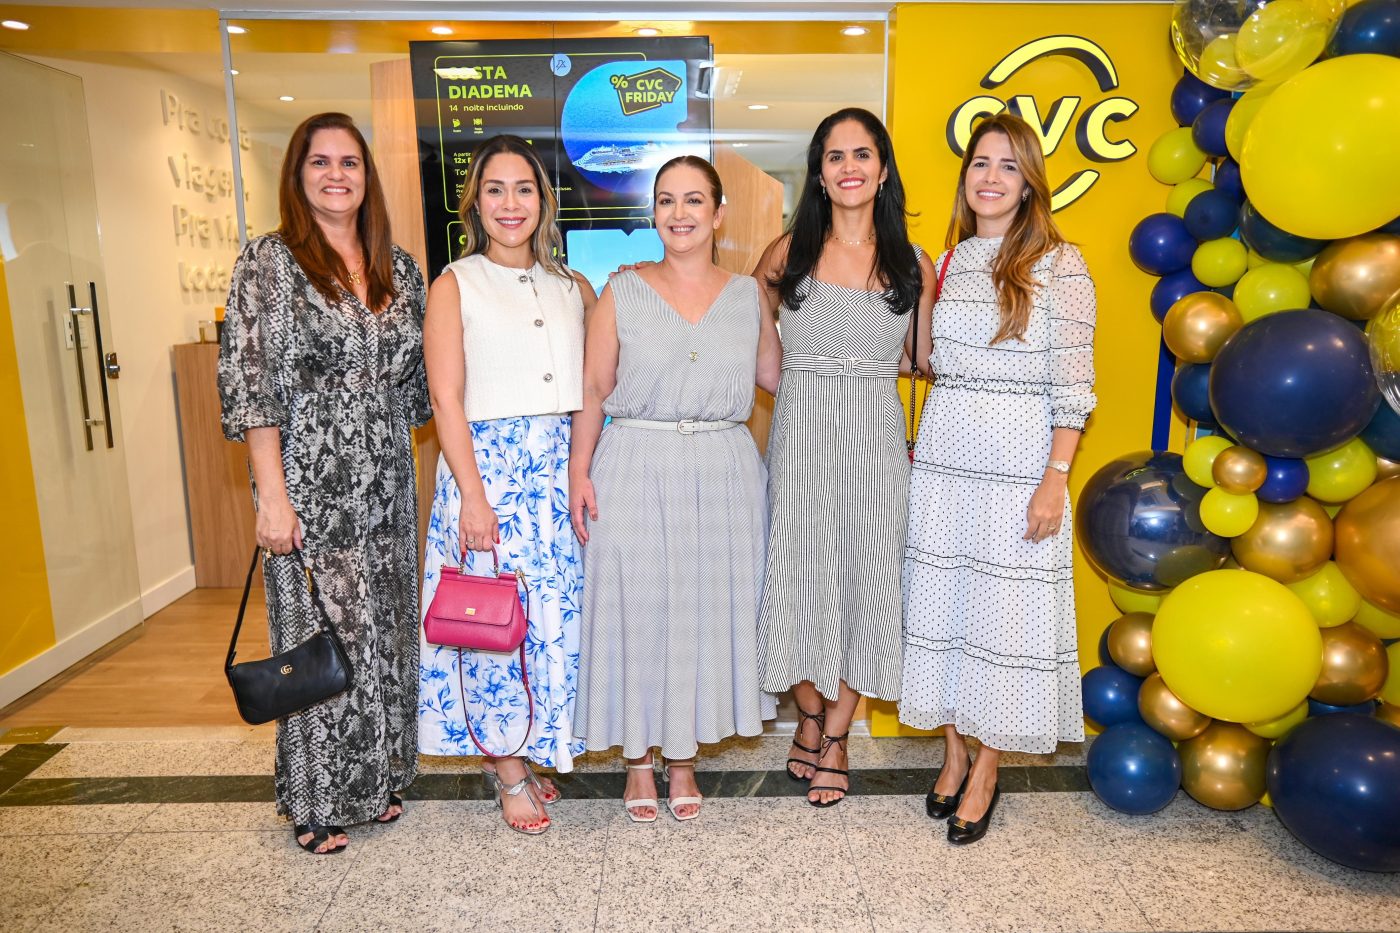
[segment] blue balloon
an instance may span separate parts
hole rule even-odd
[[[1192,138],[1196,145],[1210,156],[1223,157],[1228,155],[1225,137],[1226,122],[1234,105],[1233,98],[1226,97],[1209,103],[1200,111],[1192,123]]]
[[[1190,73],[1185,73],[1177,82],[1171,93],[1170,106],[1173,117],[1180,126],[1191,126],[1199,114],[1209,103],[1230,98],[1230,92],[1215,88],[1203,82]]]
[[[1213,289],[1213,291],[1233,300],[1236,283],[1230,283],[1230,284]]]
[[[1188,268],[1163,276],[1153,287],[1150,300],[1151,313],[1159,323],[1163,322],[1167,312],[1175,302],[1188,295],[1198,292],[1209,291],[1209,287],[1200,282]]]
[[[1327,48],[1327,56],[1332,57],[1353,54],[1377,54],[1393,56],[1400,56],[1400,0],[1363,0],[1347,10]]]
[[[1144,815],[1158,811],[1171,802],[1181,783],[1181,761],[1170,740],[1141,723],[1124,723],[1111,727],[1097,737],[1089,747],[1086,757],[1086,768],[1091,788],[1101,801],[1113,809],[1135,815]]]
[[[1172,380],[1171,391],[1172,397],[1177,407],[1188,419],[1207,424],[1214,424],[1214,415],[1209,406],[1208,388],[1210,365],[1186,363],[1178,366]]]
[[[1226,158],[1217,165],[1213,178],[1214,190],[1230,195],[1239,205],[1244,202],[1245,196],[1240,167],[1233,159]]]
[[[1317,240],[1296,236],[1275,226],[1262,216],[1247,200],[1240,213],[1239,226],[1241,237],[1248,246],[1270,261],[1286,263],[1297,263],[1317,255],[1329,242],[1325,240]]]
[[[1400,217],[1399,217],[1386,224],[1378,228],[1374,232],[1388,233],[1396,235],[1400,235]]]
[[[1308,713],[1309,717],[1316,717],[1337,714],[1350,714],[1366,716],[1373,716],[1376,706],[1376,700],[1369,700],[1359,704],[1342,706],[1327,704],[1309,697],[1308,702],[1309,709]]]
[[[1098,656],[1101,665],[1113,665],[1113,661],[1108,648],[1108,638],[1111,627],[1110,623],[1103,631],[1099,639],[1098,646]]]
[[[1247,323],[1226,342],[1212,363],[1209,388],[1210,404],[1219,424],[1243,445],[1270,456],[1300,458],[1333,448],[1356,436],[1373,418],[1381,401],[1371,365],[1366,335],[1338,316],[1321,310],[1305,309],[1276,312]]]
[[[1269,755],[1266,780],[1274,811],[1285,827],[1308,848],[1330,860],[1364,871],[1400,872],[1400,728],[1372,717],[1343,713],[1304,721],[1278,742]]]
[[[1193,575],[1220,568],[1229,553],[1229,541],[1207,531],[1200,520],[1199,507],[1206,490],[1190,481],[1183,471],[1180,454],[1143,451],[1122,455],[1099,469],[1089,480],[1079,498],[1075,521],[1079,542],[1092,565],[1112,582],[1144,592],[1159,592],[1172,588]]]
[[[1082,680],[1082,691],[1084,714],[1092,721],[1104,728],[1122,723],[1143,722],[1136,699],[1143,680],[1112,664],[1108,664],[1093,669],[1084,674]]]
[[[1240,204],[1228,193],[1212,189],[1199,194],[1190,201],[1185,211],[1183,220],[1190,234],[1199,241],[1204,241],[1226,237],[1233,233],[1239,222]]]
[[[1383,404],[1378,407],[1376,414],[1361,432],[1360,437],[1377,455],[1392,460],[1400,460],[1400,416],[1389,404]]]
[[[1129,254],[1137,266],[1147,273],[1162,276],[1189,268],[1197,243],[1188,230],[1183,219],[1171,213],[1162,212],[1149,215],[1137,224],[1130,235],[1129,244]]]
[[[1265,502],[1279,504],[1293,501],[1305,492],[1310,479],[1310,473],[1306,462],[1301,459],[1273,457],[1265,454],[1265,460],[1268,471],[1265,481],[1255,493],[1258,499]]]

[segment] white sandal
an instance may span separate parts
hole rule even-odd
[[[699,796],[684,796],[680,797],[668,796],[667,805],[673,817],[678,821],[683,822],[695,819],[700,815],[700,808],[703,798]],[[665,773],[668,789],[671,782],[670,771],[672,767],[684,767],[695,768],[695,762],[691,760],[670,763],[665,766]],[[696,810],[688,815],[682,816],[677,808],[694,804]]]
[[[655,811],[651,817],[644,817],[635,812],[635,809],[649,807],[659,812],[658,800],[654,798],[638,798],[628,801],[624,796],[623,803],[625,811],[633,823],[654,823],[657,818]],[[626,770],[654,770],[655,764],[653,760],[643,764],[630,764],[626,765]]]

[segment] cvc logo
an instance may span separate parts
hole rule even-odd
[[[1069,94],[1054,101],[1043,117],[1033,95],[1014,95],[1008,102],[992,95],[977,95],[956,107],[946,123],[946,140],[952,152],[961,158],[977,119],[1009,110],[1026,120],[1039,137],[1047,159],[1059,148],[1073,123],[1076,147],[1090,161],[1105,163],[1126,160],[1138,150],[1129,140],[1114,140],[1107,137],[1108,123],[1127,120],[1140,108],[1133,100],[1118,96],[1107,97],[1088,107],[1075,119],[1083,98]],[[1079,36],[1055,35],[1027,42],[1004,57],[980,81],[981,88],[992,90],[1007,82],[1015,73],[1035,60],[1052,55],[1064,55],[1079,61],[1092,73],[1101,91],[1110,92],[1120,85],[1116,68],[1106,52],[1098,44]],[[1053,190],[1052,210],[1062,210],[1086,193],[1100,177],[1100,171],[1085,169],[1076,172]]]

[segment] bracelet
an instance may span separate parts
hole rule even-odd
[[[1052,459],[1047,461],[1046,468],[1066,475],[1070,470],[1070,465],[1069,461]]]

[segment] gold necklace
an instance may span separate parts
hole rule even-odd
[[[358,286],[364,283],[361,273],[364,265],[362,261],[358,268],[354,271],[348,272],[348,280],[354,285]]]
[[[870,234],[863,238],[852,240],[846,239],[832,232],[831,237],[848,246],[855,247],[860,246],[872,241],[875,237],[875,233],[873,230]]]

